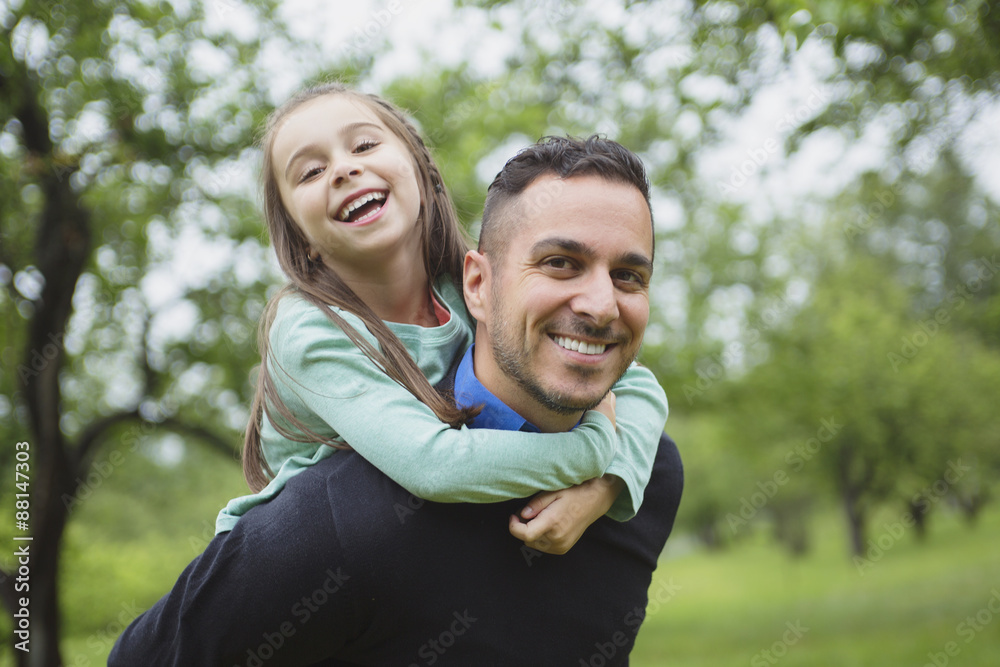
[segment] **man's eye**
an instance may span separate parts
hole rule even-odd
[[[543,263],[544,265],[557,270],[568,269],[572,268],[571,262],[567,259],[563,257],[553,257],[546,259]]]
[[[617,281],[632,287],[644,287],[646,283],[645,279],[638,273],[631,271],[618,271],[613,274],[613,278]]]

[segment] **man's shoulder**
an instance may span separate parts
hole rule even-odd
[[[658,447],[649,482],[646,488],[643,503],[634,519],[639,517],[645,521],[654,520],[658,526],[664,543],[671,532],[681,499],[684,483],[684,474],[683,465],[678,447],[669,435],[662,433]]]
[[[651,478],[651,483],[655,483],[661,490],[665,484],[672,491],[671,496],[676,495],[679,499],[683,486],[684,476],[683,465],[678,447],[669,435],[664,431],[661,435],[653,468],[653,476],[655,480]]]
[[[643,503],[634,517],[624,522],[619,522],[603,517],[591,526],[584,535],[581,542],[590,539],[608,543],[616,550],[619,557],[633,563],[640,563],[651,572],[654,568],[674,525],[683,489],[683,468],[678,449],[674,441],[664,433],[660,440],[649,481],[645,489]]]

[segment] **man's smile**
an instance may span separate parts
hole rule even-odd
[[[607,348],[616,346],[613,344],[588,342],[581,339],[570,337],[554,335],[550,334],[549,336],[556,344],[564,349],[576,352],[586,355],[600,355],[604,353]]]

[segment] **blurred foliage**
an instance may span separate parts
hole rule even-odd
[[[245,181],[253,172],[239,166],[252,160],[252,136],[267,109],[265,95],[253,77],[257,42],[242,42],[226,32],[207,28],[201,6],[178,11],[170,4],[57,2],[6,9],[1,17],[9,48],[0,52],[5,92],[0,110],[5,148],[0,155],[5,204],[0,212],[6,291],[0,301],[5,323],[4,367],[30,372],[32,355],[24,352],[26,326],[44,278],[35,268],[44,244],[36,237],[44,199],[37,180],[52,172],[69,186],[89,215],[93,251],[75,290],[75,317],[64,340],[69,353],[63,377],[62,429],[72,437],[96,418],[144,402],[166,414],[193,411],[204,423],[233,421],[225,415],[244,399],[230,394],[241,389],[253,358],[253,322],[263,303],[263,289],[275,279],[267,270],[249,278],[235,275],[234,257],[251,253],[264,268],[268,264],[259,223]],[[214,246],[222,258],[220,270],[208,280],[175,274],[173,243]],[[26,143],[23,107],[30,102],[41,107],[51,145],[49,153],[39,153]],[[191,53],[206,49],[233,64],[231,76],[222,81],[201,71]],[[190,329],[149,341],[149,329],[156,318],[180,320],[193,313]],[[26,436],[15,409],[0,414],[0,427],[6,439]],[[3,391],[18,408],[15,372],[3,374]],[[274,24],[261,4],[261,31]],[[163,295],[154,306],[143,286]],[[187,373],[209,381],[181,382]]]
[[[865,550],[865,521],[873,509],[891,500],[907,501],[926,488],[937,488],[934,504],[981,477],[995,478],[1000,469],[1000,434],[993,406],[1000,389],[1000,357],[968,332],[952,331],[951,312],[965,306],[960,300],[922,320],[911,318],[906,295],[873,260],[860,260],[822,275],[812,300],[787,327],[770,336],[771,357],[728,388],[726,399],[747,443],[755,449],[757,464],[750,467],[766,483],[782,470],[796,487],[801,476],[812,489],[832,492],[846,510],[852,531],[852,547],[857,554]]]

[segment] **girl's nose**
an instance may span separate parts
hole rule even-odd
[[[352,161],[342,161],[335,165],[331,172],[331,183],[334,187],[342,185],[346,181],[359,176],[364,172],[363,167],[359,164]]]

